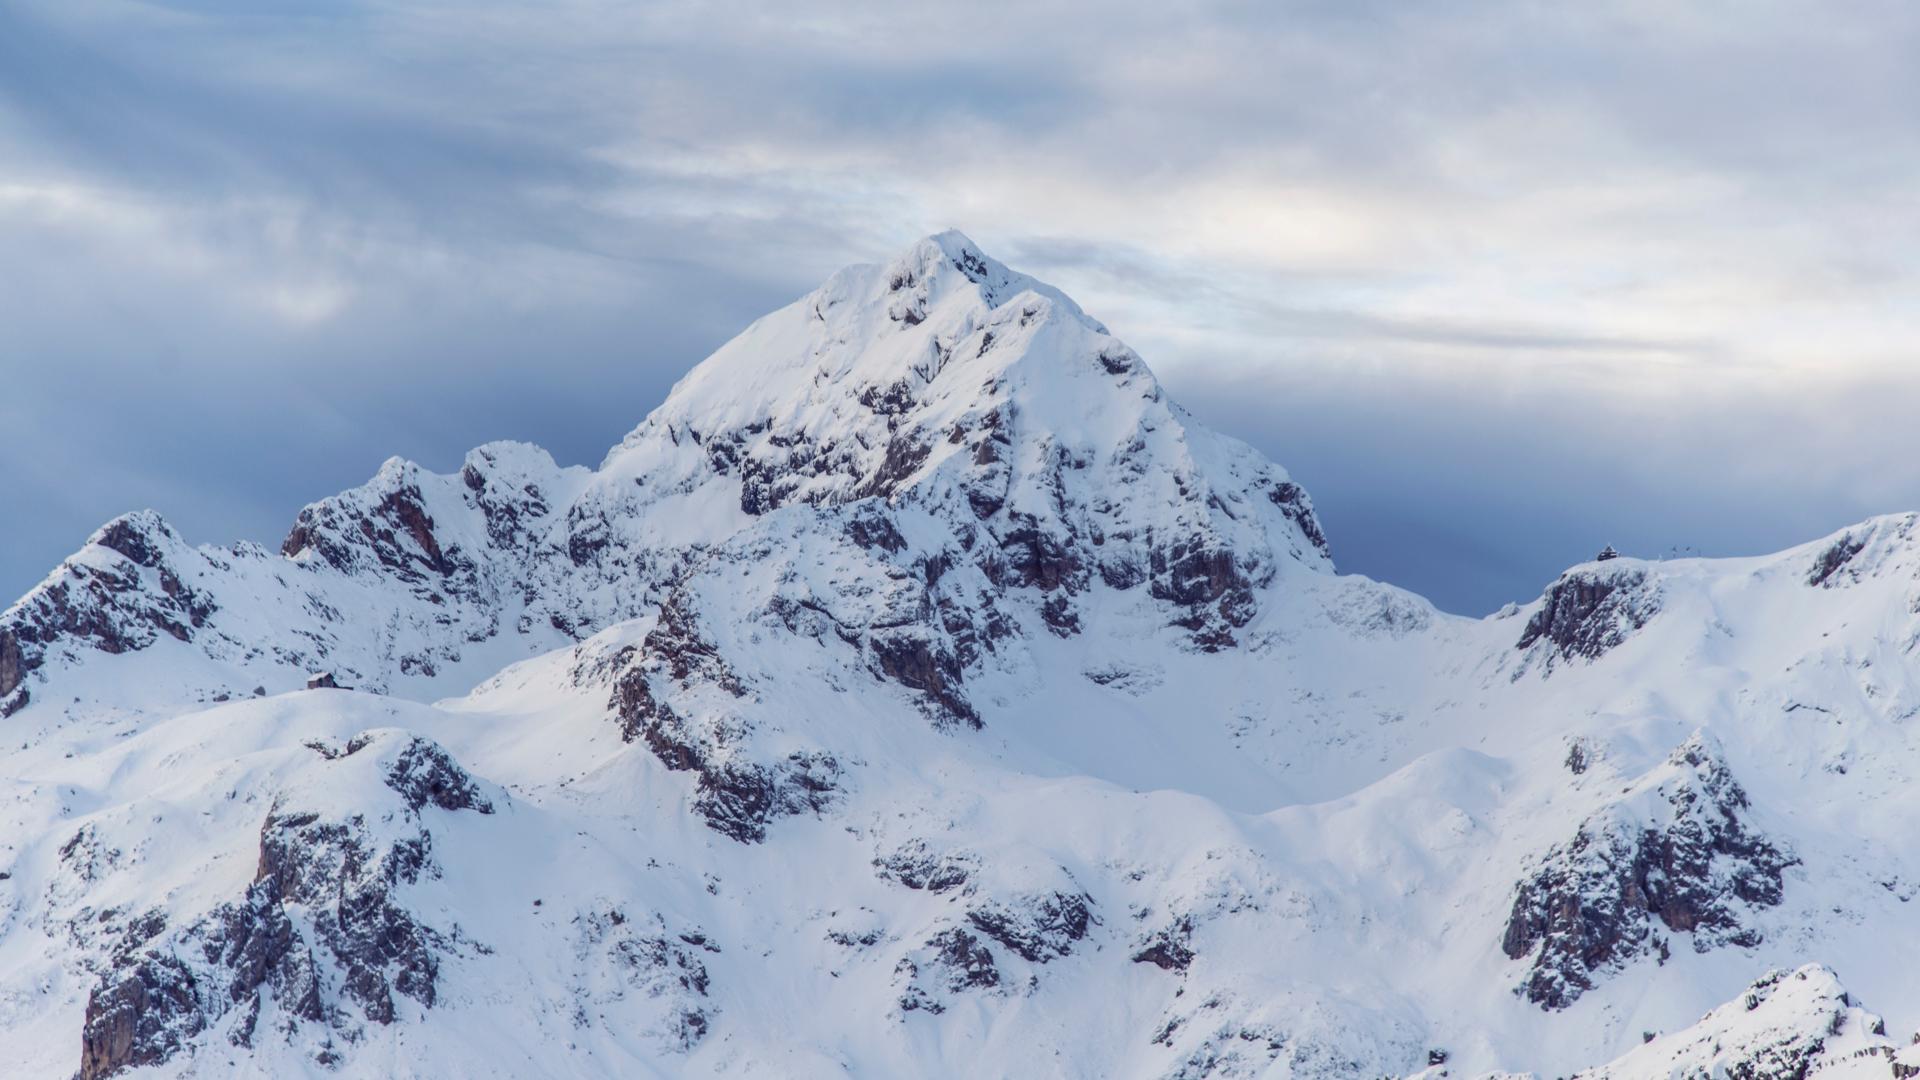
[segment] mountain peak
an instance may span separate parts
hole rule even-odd
[[[966,411],[1018,381],[1069,379],[1079,400],[1060,421],[1073,425],[1104,408],[1103,395],[1082,377],[1131,379],[1128,395],[1157,401],[1161,388],[1137,356],[1059,289],[1005,266],[956,230],[924,237],[891,261],[847,266],[802,298],[761,318],[690,371],[608,460],[665,431],[671,439],[747,429],[835,430],[835,434],[871,444],[888,441],[908,414],[938,398],[946,414]]]
[[[1049,301],[1100,332],[1107,329],[1083,311],[1077,303],[1056,287],[1017,271],[987,254],[967,236],[957,230],[949,229],[923,238],[886,265],[885,280],[889,293],[914,289],[919,283],[943,278],[955,273],[972,285],[982,303],[989,309],[997,308],[1022,293],[1030,292]]]
[[[1204,618],[1211,641],[1224,642],[1252,612],[1251,590],[1270,581],[1280,563],[1325,564],[1324,543],[1304,496],[1285,474],[1246,445],[1194,426],[1167,398],[1146,364],[1061,291],[988,257],[960,232],[925,237],[888,264],[848,267],[806,296],[756,322],[694,369],[605,462],[599,484],[614,498],[629,499],[632,487],[713,490],[715,504],[735,492],[739,511],[752,518],[794,503],[828,507],[876,496],[933,510],[964,533],[983,528],[1001,542],[1018,535],[1076,555],[1076,584],[1093,571],[1122,589],[1146,580],[1156,557],[1166,566],[1170,543],[1188,557],[1218,560],[1207,586],[1163,590],[1209,604],[1233,592],[1232,614]]]

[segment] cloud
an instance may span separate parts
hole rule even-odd
[[[0,592],[19,592],[110,513],[153,502],[196,538],[275,537],[301,502],[357,481],[394,451],[449,468],[468,444],[504,435],[545,441],[565,460],[593,461],[706,350],[847,261],[881,259],[922,233],[957,225],[1002,257],[1057,282],[1134,344],[1201,416],[1253,439],[1299,473],[1328,512],[1344,562],[1477,610],[1520,596],[1598,541],[1750,552],[1823,532],[1867,512],[1920,504],[1900,403],[1915,400],[1920,131],[1911,118],[1920,11],[1876,2],[1838,18],[1816,5],[1237,3],[1096,12],[1056,0],[917,7],[842,1],[790,12],[732,3],[358,3],[93,0],[0,8],[0,465],[16,492],[0,549]]]

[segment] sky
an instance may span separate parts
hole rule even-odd
[[[0,0],[0,595],[20,595],[115,513],[152,506],[195,542],[279,541],[302,504],[361,482],[394,453],[450,471],[470,446],[501,437],[538,441],[564,462],[595,463],[693,364],[756,317],[804,293],[842,264],[887,259],[926,233],[957,227],[1002,261],[1059,285],[1136,349],[1201,422],[1258,445],[1313,493],[1342,569],[1397,583],[1467,615],[1532,598],[1562,569],[1610,543],[1635,556],[1758,554],[1816,538],[1873,514],[1920,508],[1920,7],[1769,2],[1070,4],[719,3]]]

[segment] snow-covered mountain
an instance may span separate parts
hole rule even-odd
[[[693,370],[595,469],[559,467],[537,447],[492,443],[447,476],[393,459],[366,485],[303,509],[281,549],[192,547],[151,511],[115,519],[0,618],[0,1059],[18,1076],[1277,1076],[1891,1076],[1920,1062],[1890,1034],[1920,1027],[1920,859],[1905,840],[1920,762],[1920,517],[1883,517],[1774,557],[1656,562],[1619,558],[1570,568],[1532,604],[1471,621],[1334,566],[1308,497],[1281,469],[1172,404],[1142,360],[1066,297],[945,233],[882,266],[853,267],[751,327]]]

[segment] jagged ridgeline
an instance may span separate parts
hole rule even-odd
[[[562,467],[535,446],[490,443],[446,475],[395,458],[365,486],[306,506],[279,549],[193,547],[152,511],[116,518],[0,619],[0,1051],[22,1076],[959,1075],[1320,1078],[1528,1070],[1616,1077],[1890,1075],[1902,1052],[1859,993],[1903,1032],[1920,1024],[1918,868],[1899,823],[1914,815],[1920,585],[1914,516],[1880,518],[1775,557],[1651,562],[1611,551],[1486,620],[1454,617],[1397,588],[1336,572],[1311,500],[1284,470],[1173,405],[1142,359],[1064,295],[946,232],[881,265],[848,268],[702,361],[596,468]]]

